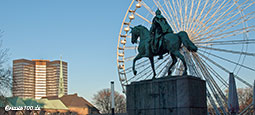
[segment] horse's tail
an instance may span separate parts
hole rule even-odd
[[[184,45],[189,51],[196,52],[198,48],[195,46],[193,42],[189,39],[188,34],[184,31],[182,31],[178,33],[178,35]]]

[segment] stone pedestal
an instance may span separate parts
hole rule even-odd
[[[206,90],[206,86],[205,81],[199,78],[191,76],[173,76],[169,77],[160,78],[152,80],[148,80],[133,82],[126,87],[127,94],[127,109],[128,115],[207,115]]]

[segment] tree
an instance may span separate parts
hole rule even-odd
[[[237,91],[238,95],[238,99],[240,108],[240,111],[243,111],[246,107],[252,103],[252,99],[253,95],[252,88],[238,88]]]
[[[5,64],[8,60],[9,54],[8,56],[8,51],[10,51],[6,48],[3,48],[2,44],[3,42],[1,39],[0,44],[0,101],[4,103],[5,104],[7,104],[7,100],[6,96],[10,96],[11,94],[12,85],[11,70],[10,68],[6,68]],[[2,35],[3,31],[0,30],[0,35],[1,35]],[[0,37],[3,37],[1,36]]]
[[[100,111],[100,113],[104,114],[105,113],[111,113],[111,90],[109,89],[103,89],[99,91],[95,94],[94,93],[93,102],[95,105]],[[125,113],[126,111],[126,100],[124,95],[120,94],[119,93],[115,91],[114,95],[116,96],[114,97],[115,103],[115,113]]]
[[[247,87],[245,88],[237,88],[237,92],[239,105],[240,110],[239,110],[240,112],[244,110],[247,106],[251,104],[252,102],[253,93],[252,88]],[[225,92],[228,99],[228,90],[229,89],[225,90]]]
[[[11,73],[11,69],[4,64],[8,61],[8,55],[9,57],[8,52],[9,50],[5,48],[3,48],[2,43],[2,41],[0,41],[0,96],[4,96],[5,97],[11,94],[12,82]]]

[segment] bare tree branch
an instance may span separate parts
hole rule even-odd
[[[95,94],[93,98],[93,102],[95,105],[100,111],[100,112],[104,114],[105,113],[111,113],[111,90],[109,89],[103,89],[101,90]],[[119,93],[115,91],[115,99],[114,97],[115,103],[115,112],[118,113],[125,113],[126,111],[126,103],[125,96],[120,94]]]

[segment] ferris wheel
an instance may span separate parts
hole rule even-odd
[[[149,59],[145,58],[140,60],[136,63],[137,75],[133,75],[132,68],[132,61],[137,54],[138,45],[131,44],[130,39],[131,41],[130,27],[141,25],[145,26],[149,29],[156,10],[160,9],[162,13],[175,33],[182,31],[186,31],[188,34],[190,39],[198,48],[198,52],[190,52],[184,48],[180,48],[180,52],[184,55],[188,68],[188,74],[194,76],[199,77],[205,80],[207,84],[207,96],[208,104],[212,105],[216,113],[220,111],[226,114],[227,108],[227,101],[225,92],[229,86],[228,81],[230,73],[233,73],[237,82],[237,87],[252,87],[255,71],[255,45],[254,33],[255,31],[254,20],[255,14],[254,7],[254,1],[250,0],[132,0],[132,1],[124,17],[119,33],[117,49],[117,64],[119,79],[125,93],[125,86],[135,81],[151,79],[153,75],[150,65]],[[165,54],[164,59],[160,60],[154,57],[155,63],[155,67],[157,75],[156,78],[167,76],[167,71],[172,59]],[[182,64],[179,59],[177,63],[172,69],[173,75],[181,75],[184,69]]]

